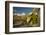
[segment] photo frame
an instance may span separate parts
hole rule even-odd
[[[8,34],[23,33],[36,32],[44,32],[45,30],[45,4],[44,3],[40,3],[30,2],[24,2],[12,1],[5,1],[5,33]]]

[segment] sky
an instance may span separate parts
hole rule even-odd
[[[24,7],[13,7],[13,13],[16,13],[14,12],[19,13],[27,13],[32,12],[32,9],[34,8]]]

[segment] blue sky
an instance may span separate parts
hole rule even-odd
[[[22,12],[27,13],[32,12],[32,9],[34,8],[24,7],[13,7],[13,13],[17,12],[18,13],[24,13]]]

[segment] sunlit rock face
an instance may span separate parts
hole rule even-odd
[[[29,12],[28,15],[31,15],[32,13],[33,12]]]

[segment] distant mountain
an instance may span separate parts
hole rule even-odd
[[[27,14],[24,13],[15,13],[12,15],[23,16]]]

